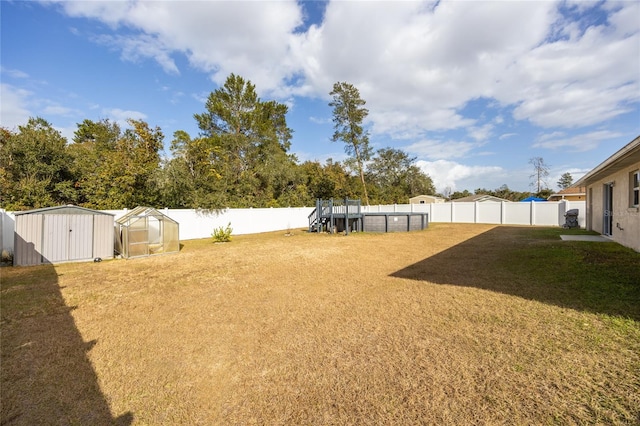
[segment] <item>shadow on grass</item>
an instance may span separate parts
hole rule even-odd
[[[431,283],[470,287],[498,292],[568,308],[629,318],[640,322],[640,280],[639,276],[640,254],[613,242],[561,241],[559,235],[573,232],[554,228],[533,228],[500,226],[391,274],[394,277],[426,281]]]
[[[131,425],[134,416],[129,412],[115,418],[111,414],[106,398],[101,392],[96,374],[87,356],[96,341],[85,342],[75,325],[71,312],[75,307],[66,306],[58,284],[58,277],[52,265],[32,267],[3,268],[0,306],[2,334],[0,346],[2,361],[0,372],[1,412],[0,425],[13,425],[74,424],[83,425]]]

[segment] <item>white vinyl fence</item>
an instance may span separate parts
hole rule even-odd
[[[429,222],[503,224],[512,225],[561,226],[565,223],[565,212],[571,209],[579,209],[578,221],[581,227],[585,228],[585,209],[586,205],[584,201],[569,201],[563,200],[556,202],[463,202],[419,204],[368,206],[363,206],[363,212],[425,212],[429,214]]]
[[[363,213],[393,212],[427,212],[429,222],[502,224],[509,225],[562,226],[565,222],[565,212],[570,209],[579,209],[578,221],[581,227],[585,227],[585,202],[558,201],[560,202],[471,202],[362,206]],[[231,225],[234,235],[248,234],[284,230],[305,229],[309,226],[308,217],[315,207],[307,207],[293,208],[284,208],[226,209],[218,212],[210,213],[189,209],[160,209],[161,212],[179,223],[180,240],[210,238],[214,229]],[[13,213],[0,209],[0,238],[3,249],[13,253],[15,223]],[[115,215],[115,220],[126,213],[126,210],[104,210]]]

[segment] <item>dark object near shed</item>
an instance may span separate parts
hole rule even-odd
[[[577,228],[579,227],[578,218],[579,213],[579,209],[569,209],[565,214],[565,223],[562,228]]]

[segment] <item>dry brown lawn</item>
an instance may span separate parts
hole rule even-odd
[[[208,240],[187,241],[179,254],[140,259],[2,269],[2,425],[69,424],[211,425],[482,424],[640,424],[640,323],[637,294],[612,304],[573,300],[571,289],[561,286],[572,277],[515,273],[511,263],[537,261],[525,250],[578,248],[578,244],[537,235],[532,228],[437,224],[422,232],[395,234],[318,235],[297,231],[290,237],[283,232],[235,237],[231,243],[215,244]]]

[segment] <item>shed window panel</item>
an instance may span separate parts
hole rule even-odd
[[[640,170],[637,170],[631,173],[631,180],[630,178],[631,183],[630,206],[632,207],[636,207],[640,206]]]

